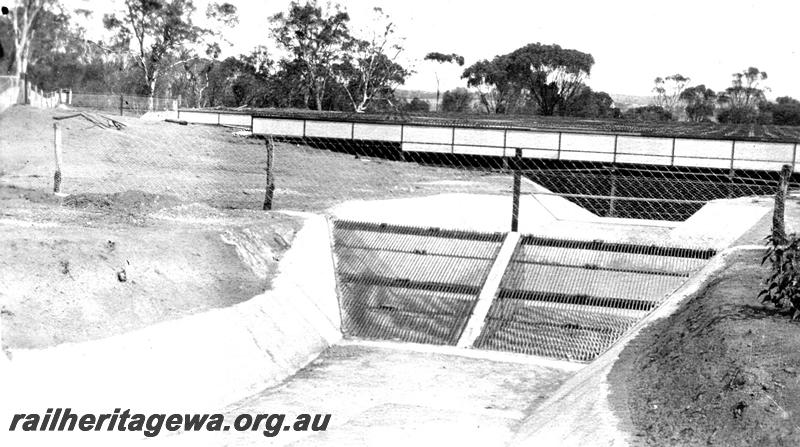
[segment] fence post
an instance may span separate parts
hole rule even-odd
[[[516,232],[518,231],[519,211],[521,188],[521,170],[522,148],[516,148],[512,164],[513,174],[512,208],[511,231]]]
[[[268,137],[266,141],[267,156],[266,169],[266,180],[265,197],[263,205],[263,210],[271,210],[272,208],[273,197],[275,188],[273,173],[273,163],[274,143],[272,137]]]
[[[787,239],[785,227],[785,219],[784,215],[785,209],[785,199],[788,192],[788,186],[792,170],[791,165],[783,165],[780,175],[780,179],[774,201],[772,232],[772,241],[773,245],[781,245],[786,243]]]
[[[607,217],[615,217],[616,212],[615,207],[616,203],[615,199],[617,191],[617,170],[616,165],[612,165],[610,169],[610,194],[609,207]]]
[[[736,141],[737,140],[733,140],[731,146],[731,160],[730,167],[728,175],[727,198],[732,198],[736,195],[735,192],[735,168],[734,170],[735,163]]]
[[[124,101],[124,97],[122,94],[120,95],[119,108],[120,116],[123,116],[123,109]]]
[[[54,123],[54,151],[56,168],[54,176],[54,194],[60,194],[61,190],[61,186],[62,174],[61,170],[62,164],[62,132],[60,123]]]

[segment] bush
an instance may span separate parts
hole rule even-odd
[[[771,113],[772,117],[772,124],[781,125],[800,126],[800,102],[790,97],[781,97],[777,99],[776,103],[765,103],[763,109],[767,112]]]
[[[786,244],[776,243],[772,236],[767,237],[769,246],[767,253],[762,260],[762,265],[769,260],[772,266],[772,272],[765,282],[764,288],[757,297],[762,298],[762,302],[771,302],[775,307],[782,308],[786,306],[793,310],[792,320],[800,316],[800,237],[796,234],[788,235]]]
[[[458,89],[446,91],[443,95],[441,108],[443,112],[454,112],[461,113],[469,111],[473,99],[471,94],[466,88],[456,88]]]
[[[722,124],[750,124],[754,123],[761,124],[771,124],[772,120],[772,114],[767,111],[762,111],[755,108],[731,108],[720,110],[717,115],[718,122]]]
[[[670,112],[659,106],[652,105],[641,107],[637,107],[629,109],[622,114],[623,118],[636,121],[655,121],[659,122],[672,121],[674,116]]]
[[[410,102],[405,102],[400,104],[400,109],[406,112],[428,112],[430,109],[430,104],[426,101],[422,100],[418,97],[414,97]]]

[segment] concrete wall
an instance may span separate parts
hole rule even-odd
[[[64,344],[41,350],[12,350],[12,361],[0,364],[4,376],[1,382],[14,385],[3,391],[3,406],[16,412],[43,412],[45,408],[66,407],[105,413],[121,407],[143,412],[213,411],[281,381],[307,364],[326,348],[341,339],[339,315],[328,223],[323,217],[306,215],[304,225],[281,262],[271,290],[237,305],[158,324],[144,329],[105,339],[76,344]]]

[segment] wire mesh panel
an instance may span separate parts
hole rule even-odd
[[[687,219],[711,200],[773,194],[779,178],[779,171],[734,170],[643,165],[626,165],[610,163],[556,160],[524,159],[521,163],[525,178],[542,188],[536,195],[556,195],[567,199],[601,217],[610,217],[674,221],[682,221]]]
[[[782,164],[794,165],[799,134],[791,129],[776,127],[723,126],[686,124],[657,126],[640,123],[608,122],[569,120],[557,121],[527,117],[482,118],[478,117],[384,116],[288,111],[254,112],[253,133],[277,136],[319,148],[456,168],[491,170],[511,176],[512,172],[520,172],[536,196],[551,195],[565,199],[600,217],[677,221],[686,220],[711,200],[773,194]],[[796,175],[792,187],[796,187],[800,176]]]
[[[164,196],[173,201],[188,203],[202,203],[219,208],[260,209],[264,201],[267,152],[264,141],[233,136],[213,127],[201,126],[188,127],[161,123],[150,123],[135,119],[117,118],[126,125],[121,129],[103,129],[80,116],[59,121],[63,132],[63,191],[69,194],[109,194],[139,191],[152,195]],[[52,127],[47,134],[52,136]]]
[[[75,92],[72,96],[71,106],[107,112],[117,114],[139,116],[149,111],[156,111],[173,110],[176,105],[175,99],[168,97],[153,97],[124,94],[107,94],[85,93]]]
[[[711,250],[659,247],[597,241],[571,241],[524,235],[503,278],[498,295],[489,310],[482,333],[474,343],[477,348],[507,351],[585,361],[590,361],[610,346],[628,329],[685,282],[691,274],[701,268],[715,252]]]
[[[337,220],[334,225],[334,237],[341,296],[342,325],[344,334],[355,337],[423,343],[455,345],[474,307],[478,296],[501,245],[504,235],[497,233],[484,233],[408,227]]]

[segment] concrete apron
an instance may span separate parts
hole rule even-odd
[[[47,408],[72,408],[73,412],[112,413],[116,407],[140,413],[207,412],[279,383],[309,363],[327,348],[341,339],[339,312],[328,222],[323,217],[303,214],[305,221],[292,246],[281,261],[272,289],[243,303],[165,322],[117,336],[83,343],[68,343],[44,349],[26,349],[10,350],[11,360],[0,354],[0,422],[10,424],[12,413],[44,413]],[[62,442],[68,437],[83,444],[119,445],[131,437],[112,432],[109,438],[98,433],[39,433],[9,432],[4,428],[0,435],[10,437],[8,443],[0,437],[0,445],[42,445],[45,439]]]

